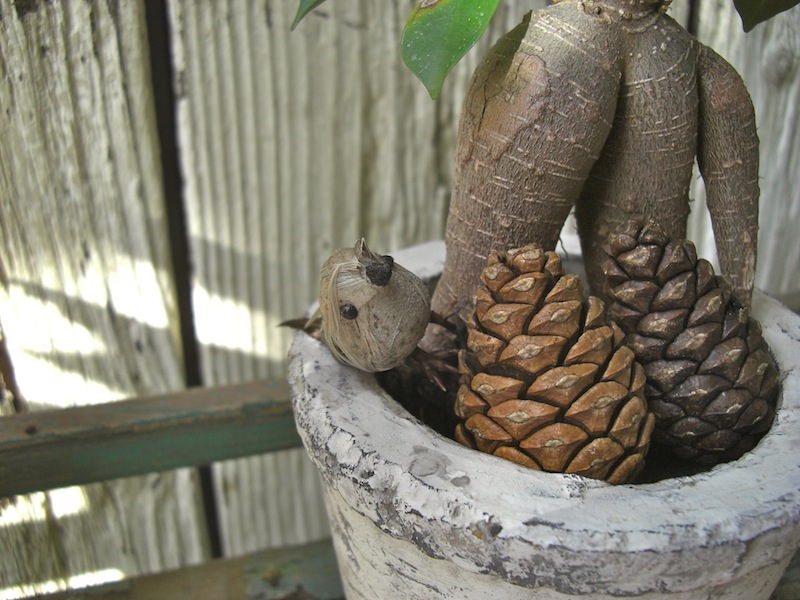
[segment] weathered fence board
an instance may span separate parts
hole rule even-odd
[[[0,316],[20,388],[33,407],[64,406],[102,402],[121,397],[170,391],[183,386],[181,350],[173,324],[177,323],[171,278],[157,138],[155,132],[142,2],[0,2],[0,224],[2,251],[0,262]],[[0,506],[0,593],[9,598],[18,593],[57,589],[78,578],[109,569],[130,575],[197,562],[207,555],[194,471],[182,471],[13,498]]]

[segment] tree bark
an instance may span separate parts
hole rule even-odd
[[[658,1],[644,6],[623,0],[606,3],[570,0],[536,11],[492,49],[472,80],[459,130],[454,187],[446,233],[448,253],[442,279],[432,302],[438,313],[457,305],[463,318],[469,313],[478,275],[489,252],[534,242],[552,250],[573,205],[591,292],[601,296],[604,283],[602,268],[608,236],[629,220],[658,222],[670,237],[685,238],[689,210],[689,193],[693,165],[701,135],[702,167],[716,193],[712,213],[725,274],[730,277],[741,299],[747,304],[752,290],[752,261],[734,259],[745,240],[754,249],[753,206],[757,200],[758,140],[748,115],[749,97],[731,67],[709,72],[708,52],[681,26],[658,10]],[[719,100],[721,88],[737,92],[723,118],[713,117],[714,108],[700,114],[700,106]],[[719,170],[725,170],[726,187],[719,186]],[[733,156],[740,167],[731,170],[726,165]],[[731,197],[731,189],[744,191]]]

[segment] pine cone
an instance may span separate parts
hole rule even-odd
[[[616,325],[606,323],[603,302],[594,296],[584,302],[581,281],[577,275],[564,275],[559,256],[533,244],[513,251],[491,253],[483,272],[475,300],[475,310],[468,324],[467,351],[462,351],[459,358],[461,381],[454,409],[461,422],[456,427],[456,439],[463,444],[539,470],[572,473],[616,483],[630,482],[642,469],[654,421],[643,396],[644,372],[630,349],[622,345],[623,334]]]
[[[774,416],[778,392],[778,372],[758,324],[732,295],[727,280],[715,276],[711,264],[697,257],[694,245],[688,240],[669,240],[661,228],[652,221],[645,226],[631,222],[609,240],[609,259],[605,265],[606,293],[610,299],[609,316],[626,333],[625,342],[644,366],[646,377],[645,394],[657,420],[652,442],[669,446],[676,455],[708,465],[735,459],[752,448],[769,428]]]

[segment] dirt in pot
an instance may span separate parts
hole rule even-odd
[[[443,387],[433,380],[422,366],[417,361],[411,361],[400,367],[377,374],[380,383],[388,393],[410,413],[442,436],[452,439],[458,420],[453,410],[453,404],[459,384],[459,376],[455,370],[457,366],[457,355],[453,352],[448,360],[454,371],[443,370],[437,375]]]

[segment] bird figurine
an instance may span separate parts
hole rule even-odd
[[[378,254],[370,250],[362,237],[352,248],[338,248],[321,268],[319,308],[303,328],[308,332],[315,331],[339,361],[364,371],[373,372],[387,371],[404,363],[415,351],[431,319],[430,295],[424,282],[415,275],[395,262],[391,256]]]

